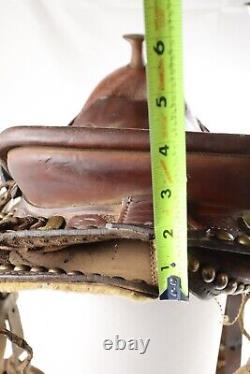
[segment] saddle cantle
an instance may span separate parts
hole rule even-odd
[[[3,185],[0,191],[2,212],[0,224],[0,291],[48,285],[53,288],[109,292],[116,291],[153,298],[158,296],[157,281],[156,256],[154,245],[149,138],[145,70],[142,55],[142,35],[130,35],[126,37],[132,45],[132,55],[130,64],[117,70],[102,81],[90,96],[79,115],[66,127],[15,127],[5,130],[0,136],[0,155],[3,171]],[[250,286],[250,199],[248,191],[250,180],[250,136],[196,132],[186,132],[187,148],[188,234],[189,268],[190,290],[202,297],[214,296],[221,293],[236,294],[249,291]],[[192,118],[197,130],[206,131],[205,127]],[[190,115],[186,107],[186,115]]]

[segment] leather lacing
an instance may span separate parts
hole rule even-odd
[[[215,300],[220,309],[221,315],[223,319],[223,325],[226,326],[232,326],[236,324],[238,322],[240,329],[241,333],[250,341],[250,333],[245,329],[244,322],[244,317],[245,309],[246,305],[250,298],[250,294],[249,293],[245,293],[241,295],[241,301],[237,314],[231,321],[230,318],[227,314],[224,314],[222,307],[220,303],[216,297]]]
[[[244,322],[244,317],[245,309],[246,305],[250,298],[250,293],[246,294],[247,293],[243,294],[242,293],[242,297],[238,312],[236,316],[230,322],[230,320],[229,316],[224,314],[220,303],[215,297],[215,300],[218,305],[220,309],[223,320],[223,325],[229,327],[227,326],[232,326],[238,322],[241,333],[244,336],[250,341],[250,333],[245,329]],[[250,373],[250,359],[249,359],[246,365],[236,371],[234,374],[245,374]],[[222,363],[222,367],[223,367],[225,363],[223,360]]]
[[[0,334],[6,336],[9,341],[17,346],[23,350],[27,353],[27,355],[24,360],[18,362],[18,372],[23,373],[29,366],[33,357],[33,351],[29,344],[26,341],[26,340],[17,335],[10,331],[4,328],[0,328]]]

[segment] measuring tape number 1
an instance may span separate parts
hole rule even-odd
[[[187,206],[186,183],[186,151],[184,121],[184,107],[182,53],[182,13],[181,0],[144,0],[145,21],[147,54],[147,83],[150,135],[152,181],[153,187],[154,222],[158,274],[158,279],[160,299],[183,300],[188,300],[187,242]]]

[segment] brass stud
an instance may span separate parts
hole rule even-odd
[[[14,267],[14,271],[17,272],[26,272],[30,270],[30,267],[25,265],[18,265]]]
[[[0,273],[9,272],[9,271],[13,271],[14,267],[14,266],[10,264],[6,264],[4,265],[0,265]]]
[[[30,272],[35,273],[47,272],[47,269],[43,267],[39,266],[35,266],[37,267],[32,267],[30,270]]]
[[[235,292],[234,293],[235,295],[242,294],[245,290],[245,285],[241,283],[239,284],[238,285],[238,286]]]
[[[189,257],[188,266],[190,272],[194,273],[198,271],[200,266],[199,260],[197,258],[193,257]]]
[[[212,283],[214,281],[216,274],[215,269],[213,267],[207,266],[202,269],[202,277],[205,283]]]
[[[225,292],[230,295],[231,294],[235,294],[233,293],[237,290],[238,284],[236,281],[232,280],[231,279],[228,283],[227,287],[225,288]]]
[[[59,268],[50,268],[49,270],[48,268],[48,273],[55,274],[61,274],[65,272],[61,269]]]
[[[68,274],[66,275],[82,275],[84,274],[80,271],[71,271],[66,273]]]
[[[38,229],[43,231],[60,229],[65,224],[65,220],[64,217],[60,216],[53,216],[49,218],[45,226],[39,227]]]
[[[228,283],[229,279],[228,280],[228,275],[225,273],[221,273],[217,274],[215,282],[215,288],[218,290],[224,290],[226,287]]]
[[[225,241],[233,241],[235,239],[232,233],[229,232],[223,229],[221,229],[217,231],[216,234],[217,239]]]
[[[249,236],[245,234],[241,234],[238,238],[238,243],[243,245],[246,246],[250,246],[250,238]]]

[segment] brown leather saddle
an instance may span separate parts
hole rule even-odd
[[[9,128],[0,135],[0,156],[2,168],[2,186],[0,190],[0,291],[6,292],[45,285],[57,289],[62,289],[126,293],[130,295],[154,298],[158,297],[156,258],[153,225],[149,137],[145,69],[142,56],[142,35],[129,35],[125,37],[132,44],[132,55],[130,63],[112,73],[99,84],[89,98],[78,116],[66,127],[22,126]],[[200,132],[186,132],[187,154],[188,230],[189,280],[190,290],[202,298],[215,296],[221,293],[236,294],[250,292],[250,198],[248,188],[250,181],[250,136],[208,133],[206,129],[199,121],[192,117],[186,107],[186,114]]]
[[[154,244],[148,124],[145,78],[145,69],[142,57],[142,35],[130,35],[126,37],[132,45],[132,55],[130,64],[115,71],[101,82],[90,96],[79,115],[66,127],[30,127],[24,126],[9,128],[0,135],[0,156],[7,184],[1,188],[2,204],[2,213],[0,225],[0,279],[2,288],[8,288],[12,284],[21,289],[47,282],[54,288],[91,289],[102,287],[106,289],[113,288],[149,297],[157,297],[157,275]],[[250,178],[250,136],[222,134],[213,134],[205,132],[187,132],[188,241],[190,289],[201,297],[213,296],[223,292],[234,293],[249,291],[250,199],[248,189]]]

